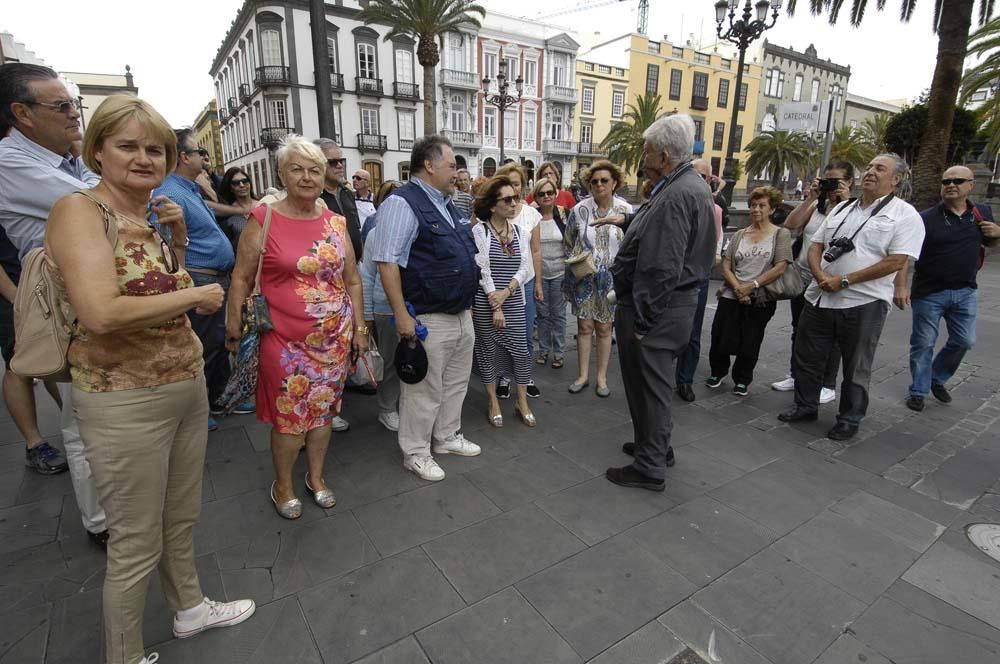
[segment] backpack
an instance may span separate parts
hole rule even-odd
[[[13,305],[15,329],[15,352],[10,365],[13,372],[24,377],[67,382],[70,378],[67,356],[76,318],[74,311],[68,300],[63,280],[43,246],[28,252],[23,261],[21,276]],[[104,221],[107,239],[113,247],[118,243],[118,228],[111,209],[86,191],[78,191],[98,205]]]

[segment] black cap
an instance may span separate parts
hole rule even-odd
[[[425,378],[428,368],[428,359],[424,348],[419,338],[414,337],[410,339],[402,339],[397,346],[394,359],[396,372],[400,380],[408,384],[415,384],[420,382]]]

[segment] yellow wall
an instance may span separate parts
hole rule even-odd
[[[574,159],[574,173],[578,173],[580,168],[588,165],[601,158],[606,158],[606,151],[602,151],[598,146],[607,135],[612,125],[612,99],[614,90],[624,91],[627,98],[629,82],[627,69],[581,59],[576,62],[575,80],[578,97],[573,139],[577,144],[577,148],[581,148],[583,125],[592,125],[592,142],[594,150],[604,154],[578,154]],[[584,87],[595,89],[593,113],[584,113]]]
[[[224,161],[222,157],[221,135],[217,112],[216,101],[212,100],[199,114],[192,128],[195,133],[195,140],[198,146],[208,149],[213,167],[217,173],[222,174]]]

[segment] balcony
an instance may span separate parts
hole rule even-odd
[[[398,142],[400,151],[407,151],[412,150],[414,139],[400,138],[399,137]]]
[[[448,69],[441,69],[441,76],[443,86],[479,90],[481,86],[481,80],[476,72],[471,72]]]
[[[286,127],[264,127],[261,131],[260,140],[262,145],[269,150],[273,151],[280,145],[281,141],[285,139],[293,130]]]
[[[359,95],[367,95],[381,97],[383,93],[382,79],[355,76],[356,86],[356,93]]]
[[[419,100],[419,86],[415,84],[402,82],[393,82],[393,97],[397,99]]]
[[[599,144],[590,142],[577,142],[577,154],[589,156],[600,156],[605,157],[609,154],[607,148],[602,148]]]
[[[249,104],[252,94],[250,85],[245,83],[239,85],[238,94],[239,92],[239,99],[242,104]]]
[[[544,89],[544,98],[556,101],[571,103],[577,103],[577,92],[575,88],[566,87],[554,85],[546,85]]]
[[[220,124],[224,125],[228,122],[229,116],[227,110],[223,108],[224,109],[219,109],[217,113]]]
[[[259,88],[271,85],[288,85],[290,81],[289,67],[285,66],[272,66],[267,66],[257,67],[254,83]]]
[[[330,77],[332,90],[341,92],[345,91],[344,82],[344,78],[342,73],[331,72]]]
[[[574,143],[570,141],[551,139],[545,139],[543,142],[543,153],[571,155],[576,154],[576,151]]]
[[[387,150],[387,139],[385,135],[360,133],[357,135],[358,143],[358,149],[363,152],[367,151],[383,153]]]
[[[707,96],[700,96],[692,95],[690,105],[691,108],[697,110],[707,110],[709,106],[709,100]]]
[[[227,103],[228,111],[231,116],[236,116],[239,110],[239,103],[236,97],[229,97]]]
[[[450,140],[455,147],[469,147],[478,148],[482,147],[482,139],[480,134],[476,132],[445,129],[441,133]]]

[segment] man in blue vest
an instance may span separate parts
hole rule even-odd
[[[446,475],[430,453],[475,456],[482,450],[461,434],[461,414],[471,372],[474,340],[471,310],[480,277],[475,261],[476,250],[468,219],[463,218],[450,200],[456,185],[456,161],[451,143],[441,135],[432,135],[416,140],[410,157],[411,180],[380,205],[378,225],[369,240],[371,247],[368,256],[378,264],[379,274],[394,315],[399,336],[402,340],[415,338],[417,320],[428,330],[423,344],[429,362],[426,376],[419,384],[401,384],[398,441],[404,456],[404,468],[429,481],[441,481]],[[406,308],[412,306],[416,321]]]

